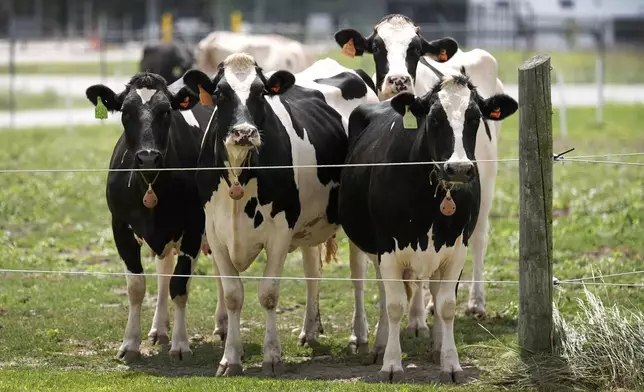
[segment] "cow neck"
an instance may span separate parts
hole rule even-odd
[[[158,203],[158,197],[154,191],[153,186],[156,182],[161,172],[158,170],[154,178],[151,182],[148,182],[144,175],[142,171],[138,171],[144,184],[145,184],[147,188],[145,191],[143,201],[144,206],[152,210]],[[166,147],[162,156],[162,162],[164,168],[165,166],[167,153],[169,149],[170,141],[170,133],[168,136],[168,141]],[[132,187],[131,186],[132,178],[135,170],[131,170],[128,180],[128,188]],[[127,148],[123,155],[121,163],[123,163],[126,155],[129,150]]]

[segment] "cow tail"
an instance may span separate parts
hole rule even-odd
[[[326,263],[329,264],[333,261],[336,262],[338,261],[337,256],[338,246],[336,238],[336,237],[335,233],[333,236],[328,239],[327,240],[324,245],[325,249],[326,249],[325,260]]]
[[[418,283],[413,282],[405,281],[404,284],[405,291],[407,299],[407,306],[409,309],[414,292],[414,287],[411,285],[415,285]],[[412,270],[406,267],[403,271],[402,278],[403,280],[410,280],[412,277]]]

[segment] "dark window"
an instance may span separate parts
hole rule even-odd
[[[574,8],[574,0],[560,0],[560,5],[562,8],[569,9]]]

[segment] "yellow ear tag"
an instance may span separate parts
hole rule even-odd
[[[201,85],[198,85],[199,92],[200,102],[202,106],[211,105],[215,104],[214,103],[212,99],[212,97],[208,92],[203,89]]]
[[[418,126],[416,117],[413,115],[409,109],[409,106],[406,106],[406,110],[404,115],[403,118],[403,125],[404,129],[416,129]]]
[[[106,119],[108,118],[107,109],[102,100],[100,96],[98,96],[97,99],[97,103],[95,107],[95,118],[98,119]]]
[[[356,53],[356,51],[353,39],[349,39],[344,45],[342,48],[342,53],[347,56],[353,58],[355,57]]]
[[[445,49],[441,49],[438,57],[441,62],[444,62],[448,60],[448,56]]]

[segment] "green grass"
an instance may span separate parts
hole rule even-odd
[[[278,320],[281,341],[288,372],[282,380],[268,380],[260,376],[264,322],[262,310],[257,300],[257,281],[244,281],[246,291],[242,322],[248,376],[234,381],[212,378],[223,349],[212,335],[217,287],[211,279],[194,279],[188,308],[188,326],[194,357],[185,363],[172,363],[168,355],[145,342],[142,346],[143,358],[127,367],[114,360],[127,319],[127,301],[124,278],[41,275],[23,275],[14,273],[1,275],[0,296],[0,390],[192,390],[211,389],[300,391],[305,390],[394,390],[405,391],[432,390],[428,383],[438,377],[437,366],[430,364],[429,341],[407,337],[403,339],[404,367],[413,362],[418,368],[406,370],[407,383],[393,388],[360,382],[324,383],[310,380],[374,380],[380,366],[363,364],[364,358],[349,356],[344,349],[349,336],[353,303],[351,282],[322,282],[321,314],[325,332],[319,348],[299,347],[296,342],[304,311],[305,285],[303,281],[282,281]],[[0,268],[108,271],[123,271],[112,238],[104,195],[106,173],[74,173],[32,174],[0,174]],[[560,279],[641,270],[644,263],[644,243],[641,238],[644,215],[644,172],[641,167],[568,162],[555,165],[554,192],[554,275]],[[109,126],[80,128],[72,132],[47,129],[0,132],[0,168],[87,168],[106,167],[120,129]],[[464,316],[468,285],[464,283],[459,291],[459,314],[455,324],[455,338],[463,366],[471,373],[496,367],[503,359],[495,346],[517,342],[517,285],[487,284],[487,319],[477,322]],[[569,109],[569,140],[555,139],[555,152],[575,146],[575,154],[644,151],[644,106],[606,106],[606,127],[595,128],[593,109]],[[485,269],[486,280],[518,280],[518,162],[500,163]],[[643,309],[644,293],[642,289],[592,286],[590,290],[608,304],[617,304],[627,309]],[[554,291],[558,306],[564,317],[573,317],[577,311],[576,299],[584,294],[581,286],[561,285]],[[502,157],[517,157],[517,115],[503,122],[500,149]],[[340,235],[340,263],[324,266],[324,277],[349,277],[347,239]],[[147,335],[154,309],[157,280],[147,278],[148,291],[142,314],[143,333]],[[366,308],[372,333],[377,320],[377,286],[372,282],[366,284]],[[284,269],[284,276],[303,276],[299,252],[292,253]],[[211,262],[200,257],[197,274],[212,274]],[[607,281],[644,283],[643,275],[612,278]],[[261,275],[262,256],[244,275]],[[475,391],[485,388],[480,385],[469,385],[458,390]],[[146,272],[154,272],[154,264],[146,260]],[[463,276],[470,278],[470,262]],[[630,161],[644,162],[643,156]],[[370,266],[369,277],[376,275]]]
[[[611,51],[606,56],[605,70],[607,83],[627,84],[632,83],[644,83],[644,54],[637,51]],[[562,73],[566,83],[593,83],[595,79],[595,53],[591,51],[571,52],[551,52],[543,51],[552,56],[552,63],[555,70]],[[99,62],[85,63],[53,63],[26,63],[17,65],[17,73],[22,74],[96,75],[100,73]],[[499,77],[502,82],[512,84],[517,83],[517,69],[520,64],[535,54],[521,51],[491,51],[499,63]],[[339,49],[317,57],[323,58],[329,56],[336,59],[346,66],[353,68],[362,68],[370,74],[374,71],[373,61],[370,55],[363,58],[357,57],[353,59],[341,55]],[[130,75],[138,71],[138,63],[134,61],[107,62],[106,75]],[[8,66],[0,66],[0,74],[8,73]]]
[[[67,104],[65,97],[60,95],[54,90],[47,90],[41,93],[26,93],[22,92],[15,95],[15,110],[56,109],[65,108]],[[91,103],[85,98],[73,97],[69,99],[69,107],[74,108],[91,107]],[[8,94],[2,94],[0,97],[0,112],[10,110],[10,102]]]

